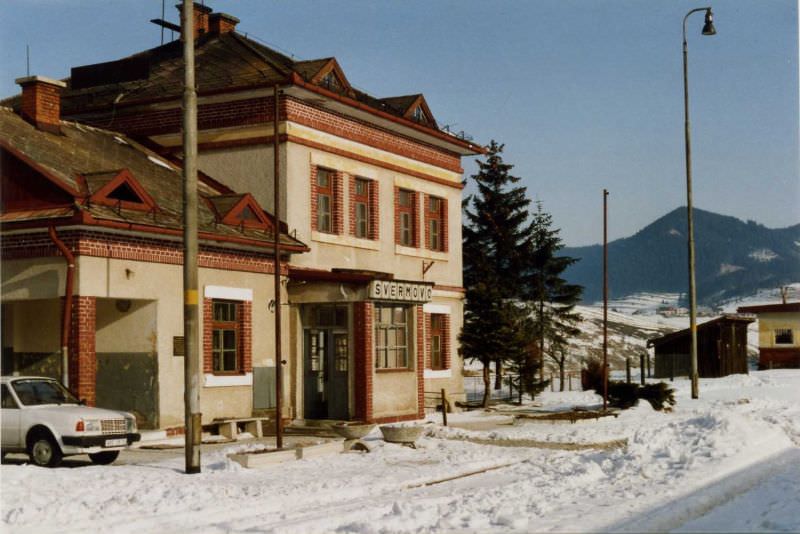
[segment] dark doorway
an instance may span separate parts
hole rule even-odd
[[[304,411],[306,419],[330,419],[345,420],[349,419],[349,354],[348,307],[340,305],[316,305],[307,307],[304,314],[304,366],[305,370],[304,385]]]

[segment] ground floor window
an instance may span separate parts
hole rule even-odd
[[[786,328],[780,328],[775,330],[775,344],[793,344],[793,334],[792,329]]]
[[[409,368],[409,319],[411,307],[407,305],[381,304],[375,304],[375,336],[376,368],[384,369]]]
[[[233,301],[213,300],[212,305],[212,352],[213,372],[218,373],[234,373],[241,370],[240,361],[240,334],[239,323],[237,318],[240,314],[237,309],[239,304]]]
[[[441,370],[445,369],[445,359],[444,355],[445,347],[445,323],[443,314],[430,314],[429,335],[430,343],[429,352],[430,356],[429,363],[429,368],[433,370]]]

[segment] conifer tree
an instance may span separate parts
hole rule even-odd
[[[460,339],[463,354],[466,358],[480,361],[483,365],[484,394],[483,405],[488,405],[490,393],[490,366],[493,361],[497,364],[520,351],[518,336],[512,335],[520,322],[518,307],[511,306],[508,302],[520,299],[523,287],[523,267],[526,263],[525,244],[530,241],[530,226],[527,220],[529,203],[524,187],[516,185],[521,179],[509,173],[513,167],[502,160],[503,145],[493,141],[489,145],[485,161],[478,161],[479,172],[471,177],[477,185],[477,193],[464,202],[465,221],[463,232],[464,282],[466,290],[466,304],[464,324]]]
[[[564,246],[559,236],[559,229],[553,229],[552,216],[544,211],[541,202],[537,202],[537,208],[532,217],[530,240],[526,243],[525,298],[532,304],[537,339],[539,346],[540,381],[544,381],[544,355],[547,354],[545,344],[547,340],[553,360],[560,361],[556,353],[564,350],[569,338],[578,334],[576,324],[581,317],[574,310],[576,304],[580,301],[583,289],[580,285],[570,284],[561,276],[566,269],[578,260],[570,257],[556,255]],[[563,384],[563,365],[559,365],[560,369]]]

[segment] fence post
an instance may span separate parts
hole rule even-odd
[[[551,392],[553,392],[555,391],[554,384],[554,378],[552,373],[551,372],[550,378]]]
[[[675,354],[671,354],[670,379],[671,382],[674,382],[675,370],[675,362],[676,356]]]
[[[568,385],[569,391],[572,391],[572,372],[568,373]]]
[[[626,381],[629,385],[631,382],[631,369],[630,358],[626,356]]]
[[[646,381],[645,372],[645,356],[644,354],[640,354],[640,377],[641,385],[644,386]]]
[[[445,427],[448,426],[447,419],[447,409],[446,392],[444,388],[442,388],[441,391],[442,414],[443,416],[443,424]]]

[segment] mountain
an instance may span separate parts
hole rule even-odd
[[[697,296],[700,303],[711,305],[723,300],[751,294],[763,287],[773,288],[785,284],[800,281],[800,224],[780,229],[770,229],[753,221],[744,222],[734,217],[725,216],[694,208]],[[630,237],[609,242],[609,298],[619,298],[641,292],[685,293],[688,288],[688,264],[686,207],[680,207],[665,215]],[[584,302],[592,302],[602,299],[602,244],[582,247],[565,247],[562,254],[581,259],[566,271],[565,279],[585,286]]]

